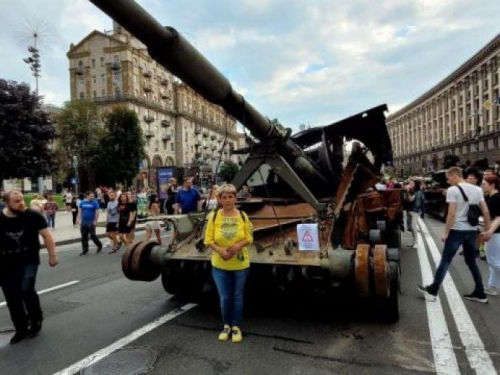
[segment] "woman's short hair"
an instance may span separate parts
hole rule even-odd
[[[220,186],[218,190],[218,196],[220,197],[224,194],[231,194],[235,195],[237,194],[237,190],[235,186],[231,184],[224,184]]]
[[[497,189],[498,191],[500,184],[500,180],[498,177],[494,176],[488,176],[483,178],[483,181],[486,181],[488,184],[493,185],[494,185],[495,189]]]

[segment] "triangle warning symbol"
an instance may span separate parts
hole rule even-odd
[[[307,242],[312,242],[314,241],[309,231],[305,231],[304,235],[302,239],[302,241]]]

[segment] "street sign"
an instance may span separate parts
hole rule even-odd
[[[493,105],[493,104],[490,100],[486,100],[483,104],[483,107],[487,109],[490,109]]]

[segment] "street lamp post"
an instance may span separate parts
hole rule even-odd
[[[36,90],[35,91],[38,98],[39,94],[39,77],[41,77],[41,71],[40,56],[38,46],[38,35],[36,32],[33,36],[34,40],[34,45],[28,47],[28,51],[32,55],[22,60],[29,65],[33,75],[35,79]],[[38,190],[39,194],[43,194],[44,189],[43,182],[43,177],[38,177]]]

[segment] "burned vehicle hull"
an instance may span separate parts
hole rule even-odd
[[[309,129],[294,135],[289,130],[276,127],[233,89],[227,79],[173,28],[162,26],[132,0],[90,0],[146,45],[151,56],[209,101],[222,107],[248,130],[248,157],[232,182],[238,189],[255,175],[260,176],[261,186],[255,186],[252,198],[239,203],[239,208],[247,213],[254,227],[254,243],[249,246],[252,274],[260,272],[274,278],[281,285],[298,282],[318,284],[327,289],[342,287],[361,297],[377,301],[387,319],[393,321],[399,319],[400,248],[401,190],[378,192],[372,189],[380,177],[381,166],[392,162],[392,148],[385,122],[386,105],[379,106],[326,126]],[[164,246],[151,242],[141,242],[130,245],[122,257],[122,267],[125,275],[132,280],[153,281],[161,275],[163,286],[168,293],[184,295],[199,292],[210,277],[211,250],[202,244],[207,213],[199,213],[192,215],[176,215],[164,217],[164,221],[173,229],[170,243]],[[297,235],[297,224],[314,224],[318,231],[318,246],[312,251],[302,251],[299,246],[300,239]],[[343,145],[346,140],[356,140],[363,143],[354,143],[347,165],[343,166]],[[263,172],[266,165],[268,173]]]

